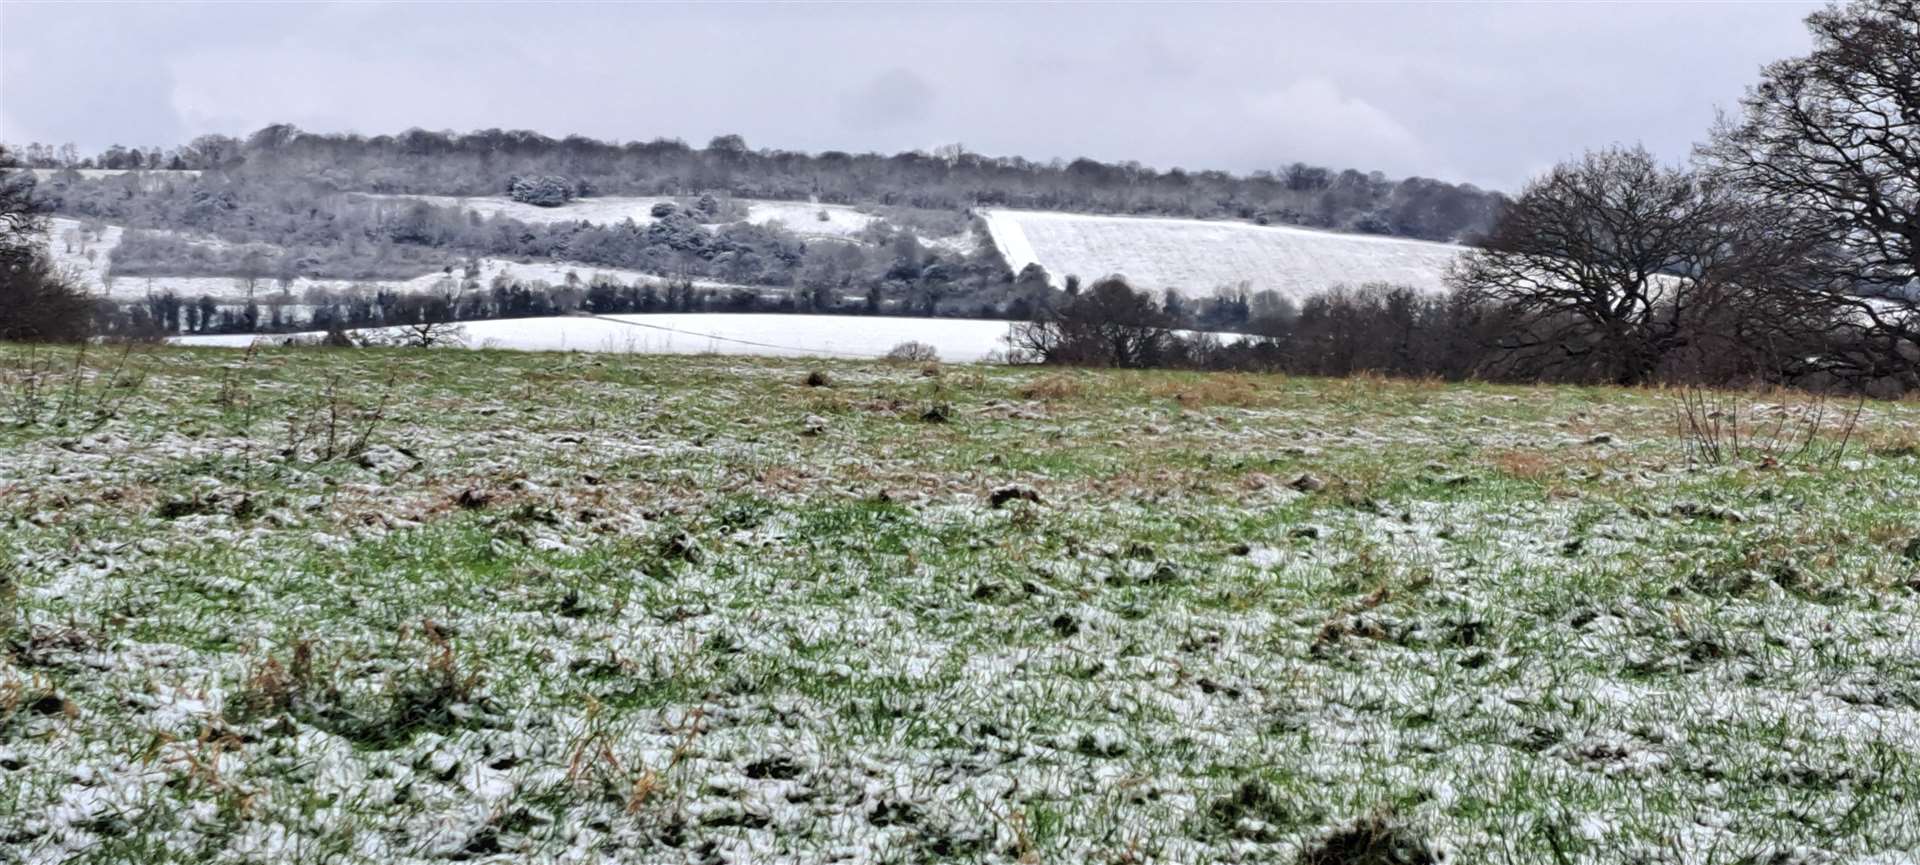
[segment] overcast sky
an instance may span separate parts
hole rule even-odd
[[[1722,108],[1732,107],[1766,61],[1805,52],[1807,2],[1729,3],[1190,5],[803,5],[223,4],[219,5],[0,2],[0,141],[174,146],[204,132],[242,134],[275,121],[314,131],[515,128],[625,140],[675,136],[699,145],[715,134],[737,131],[754,147],[895,151],[959,142],[978,152],[1042,159],[1079,156],[1241,172],[1297,161],[1465,181],[1510,190],[1544,167],[1595,145],[1640,142],[1666,158],[1681,159]]]

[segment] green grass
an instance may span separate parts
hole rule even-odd
[[[1920,546],[1920,405],[1870,402],[1837,458],[1700,465],[1677,432],[1666,392],[963,367],[926,377],[918,367],[742,359],[365,350],[54,352],[0,345],[0,861],[791,861],[1288,862],[1365,837],[1462,862],[1897,862],[1920,856]],[[1808,396],[1728,395],[1745,410],[1806,404]],[[1017,482],[1042,499],[992,507],[990,492]],[[953,407],[947,424],[920,419],[937,402]],[[810,368],[828,370],[833,387],[804,386]]]

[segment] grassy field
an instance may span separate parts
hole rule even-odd
[[[0,862],[709,862],[1898,863],[1920,854],[1920,405],[1828,406],[1810,446],[1799,446],[1813,402],[1793,395],[1716,395],[1700,415],[1782,433],[1712,459],[1677,432],[1673,392],[755,360],[367,350],[56,352],[0,349]]]

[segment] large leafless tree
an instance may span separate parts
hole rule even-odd
[[[1505,373],[1591,380],[1630,385],[1644,383],[1682,363],[1695,367],[1705,354],[1733,350],[1746,340],[1748,312],[1769,306],[1777,276],[1772,269],[1792,257],[1781,254],[1754,205],[1683,169],[1662,167],[1642,148],[1613,148],[1559,166],[1527,185],[1486,238],[1484,248],[1465,255],[1450,276],[1455,286],[1470,302],[1501,308],[1513,316],[1514,327],[1498,336],[1495,346]]]
[[[1815,42],[1811,54],[1771,64],[1742,102],[1740,114],[1723,120],[1701,153],[1708,170],[1749,196],[1798,215],[1794,222],[1812,236],[1810,291],[1832,306],[1853,337],[1840,360],[1866,375],[1895,377],[1910,387],[1920,385],[1920,151],[1920,4],[1912,0],[1864,0],[1819,11],[1807,19]]]

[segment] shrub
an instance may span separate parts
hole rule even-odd
[[[538,177],[524,177],[516,176],[510,179],[508,186],[509,197],[515,201],[543,207],[557,207],[565,204],[576,196],[577,186],[565,178],[557,175],[549,175]]]
[[[931,363],[939,360],[937,349],[930,345],[919,341],[907,341],[894,345],[885,356],[886,361],[901,363]]]
[[[20,260],[0,262],[0,341],[35,342],[76,342],[86,339],[91,331],[94,301],[53,271],[49,262],[42,256],[33,256]]]

